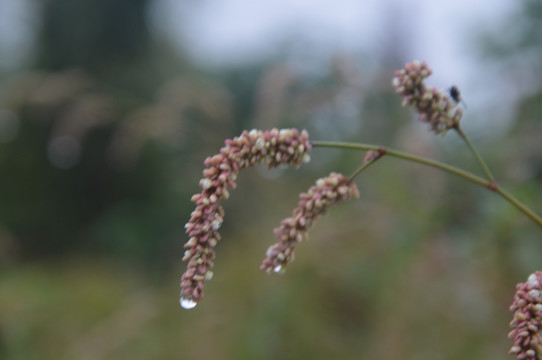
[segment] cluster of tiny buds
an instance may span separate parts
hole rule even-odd
[[[308,133],[304,130],[300,132],[296,129],[273,129],[266,131],[253,130],[244,132],[239,136],[225,141],[225,146],[221,148],[220,152],[204,160],[205,168],[200,184],[202,192],[191,197],[197,208],[192,212],[190,220],[185,226],[189,239],[185,246],[186,250],[182,261],[188,261],[187,271],[181,277],[181,292],[180,305],[185,308],[193,308],[204,296],[204,281],[212,279],[215,254],[214,248],[221,237],[218,231],[223,221],[224,210],[219,201],[229,198],[229,188],[234,189],[236,185],[235,181],[242,169],[260,163],[266,163],[270,169],[281,165],[292,165],[297,167],[310,160],[309,154],[311,147],[308,137]]]
[[[514,312],[514,317],[510,324],[513,329],[508,336],[513,339],[514,344],[508,353],[515,355],[517,360],[533,360],[542,359],[542,348],[540,332],[542,325],[542,271],[537,271],[529,276],[527,282],[518,284],[513,303],[509,309]]]
[[[266,257],[259,268],[267,272],[284,273],[288,263],[294,260],[294,249],[297,244],[307,238],[307,232],[320,215],[324,214],[329,207],[359,196],[358,190],[355,184],[349,179],[338,173],[331,173],[328,177],[317,180],[316,184],[310,188],[308,192],[300,194],[298,205],[293,211],[292,216],[281,221],[281,225],[274,230],[274,235],[278,238],[278,242],[267,249]]]
[[[463,109],[457,105],[457,100],[459,96],[452,98],[445,93],[435,88],[429,88],[425,86],[424,79],[431,75],[432,71],[425,62],[414,61],[409,63],[405,64],[404,68],[395,72],[393,83],[397,93],[403,96],[403,106],[412,106],[419,115],[419,119],[424,122],[429,124],[430,130],[438,134],[444,134],[450,129],[458,127],[461,118],[463,114]]]

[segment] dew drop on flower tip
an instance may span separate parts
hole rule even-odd
[[[190,309],[194,308],[197,304],[198,303],[189,298],[183,297],[181,297],[180,300],[180,305],[185,309]]]

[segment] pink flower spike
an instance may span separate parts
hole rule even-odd
[[[196,208],[191,214],[191,218],[185,226],[189,239],[184,247],[186,250],[182,261],[188,261],[188,267],[181,279],[180,305],[187,309],[193,308],[204,296],[204,282],[212,278],[213,260],[215,256],[214,248],[220,238],[218,231],[223,222],[224,210],[220,201],[229,197],[229,188],[235,188],[235,182],[241,170],[258,163],[266,163],[270,169],[281,165],[292,165],[298,167],[304,162],[308,162],[311,145],[308,138],[308,133],[304,130],[300,132],[296,129],[273,129],[266,131],[253,130],[243,132],[240,136],[225,141],[225,146],[221,148],[219,153],[205,159],[204,164],[203,178],[199,182],[202,191],[192,197],[192,201],[196,203]]]
[[[331,205],[337,205],[352,198],[359,198],[359,193],[355,184],[349,179],[338,173],[332,173],[327,177],[316,180],[316,185],[312,186],[307,193],[300,194],[298,205],[293,211],[292,216],[281,221],[281,225],[273,231],[278,240],[278,242],[267,249],[266,257],[259,268],[267,272],[284,273],[286,269],[287,264],[294,260],[294,250],[297,243],[307,238],[307,234],[309,229],[319,216],[324,214]]]
[[[540,332],[542,325],[542,271],[537,271],[530,275],[525,283],[521,283],[516,286],[516,292],[510,310],[514,312],[514,317],[510,324],[513,329],[508,336],[513,339],[514,343],[509,352],[509,354],[515,355],[517,360],[535,360],[542,359],[542,339]]]
[[[403,106],[412,106],[418,114],[421,121],[429,124],[429,129],[438,134],[444,134],[449,130],[458,126],[464,111],[457,105],[456,101],[446,94],[435,88],[429,88],[424,84],[424,79],[429,76],[432,72],[425,62],[414,61],[406,64],[403,69],[396,71],[395,76],[392,83],[395,88],[397,93],[403,96]]]

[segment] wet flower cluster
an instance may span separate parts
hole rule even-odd
[[[189,239],[185,246],[186,250],[182,261],[188,261],[188,267],[181,279],[181,306],[188,309],[193,307],[204,297],[204,282],[212,278],[215,254],[214,248],[220,239],[219,229],[223,221],[224,210],[219,201],[229,198],[229,188],[234,189],[236,185],[235,181],[241,170],[259,163],[266,163],[270,169],[281,165],[289,165],[298,166],[310,160],[309,153],[311,149],[311,145],[308,139],[308,133],[304,130],[300,132],[295,129],[273,129],[266,131],[244,131],[240,136],[225,141],[225,145],[218,154],[207,158],[204,162],[206,168],[203,172],[203,177],[200,181],[201,193],[194,195],[191,200],[196,204],[196,209],[192,212],[190,220],[185,226]]]
[[[528,277],[527,282],[518,284],[513,303],[509,309],[514,312],[514,317],[510,324],[513,329],[508,336],[514,340],[514,344],[508,353],[515,355],[517,360],[533,360],[542,359],[542,348],[540,332],[542,325],[542,271],[538,271]]]
[[[424,79],[431,75],[432,71],[425,62],[414,61],[406,64],[403,69],[396,71],[393,83],[397,93],[403,96],[403,106],[412,106],[419,115],[420,120],[429,124],[430,130],[438,134],[444,134],[450,129],[457,127],[463,114],[462,108],[458,106],[456,102],[446,94],[435,88],[428,88],[424,83]]]
[[[307,238],[307,232],[320,215],[324,214],[329,207],[359,196],[358,190],[355,184],[349,179],[338,173],[331,173],[328,177],[317,180],[316,185],[312,186],[307,193],[300,194],[298,205],[293,211],[292,216],[281,221],[281,225],[274,230],[274,235],[278,238],[278,242],[267,249],[266,257],[261,264],[260,269],[269,272],[283,273],[288,263],[294,260],[294,249],[297,244]]]

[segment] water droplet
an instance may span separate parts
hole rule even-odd
[[[286,271],[286,270],[282,265],[278,265],[272,270],[276,273],[280,274],[284,274]]]
[[[197,304],[198,303],[194,301],[190,298],[182,297],[180,299],[180,305],[185,309],[190,309],[194,308]]]

